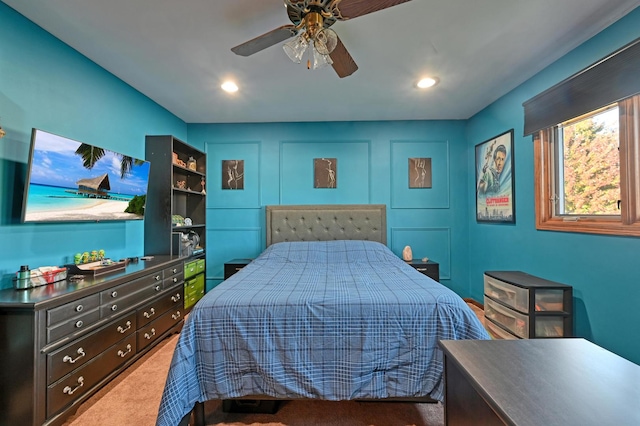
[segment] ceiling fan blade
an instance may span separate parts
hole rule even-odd
[[[338,3],[337,7],[343,20],[347,20],[388,8],[410,1],[411,0],[343,0]]]
[[[337,42],[335,49],[329,55],[332,61],[333,61],[332,66],[340,78],[346,77],[354,73],[359,68],[351,56],[342,42],[338,37]]]
[[[274,45],[287,39],[297,35],[298,31],[294,25],[284,25],[244,43],[234,47],[231,50],[238,55],[243,56],[249,56]]]

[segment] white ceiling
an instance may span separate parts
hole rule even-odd
[[[638,6],[638,0],[417,0],[347,21],[339,21],[333,27],[359,66],[359,71],[341,80],[331,68],[309,71],[304,64],[293,64],[278,44],[249,57],[236,56],[230,48],[289,22],[281,0],[1,0],[19,12],[188,123],[396,120],[433,119],[466,119]],[[415,88],[416,80],[427,75],[439,77],[441,83],[426,91]],[[241,88],[234,96],[221,91],[220,85],[226,79],[234,79]]]

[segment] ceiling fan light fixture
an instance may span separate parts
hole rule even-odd
[[[321,53],[318,49],[314,48],[313,51],[313,70],[326,67],[333,64],[333,62],[329,55]]]
[[[221,86],[221,88],[225,91],[229,93],[234,93],[238,91],[239,89],[237,85],[234,82],[230,81],[225,81]]]
[[[332,53],[335,49],[337,45],[338,38],[336,32],[328,28],[322,30],[318,32],[314,41],[314,48],[324,55],[328,55]]]
[[[304,34],[301,34],[289,41],[283,45],[283,49],[292,62],[297,63],[301,63],[303,56],[309,45],[309,44]]]
[[[429,88],[434,86],[438,83],[439,79],[432,77],[427,77],[418,81],[417,86],[418,88],[423,89]]]
[[[232,53],[242,56],[250,56],[267,48],[286,41],[283,47],[288,57],[295,63],[301,63],[306,51],[311,49],[306,65],[308,69],[316,69],[330,64],[338,76],[342,78],[349,76],[359,69],[350,53],[335,32],[329,28],[338,21],[345,21],[392,7],[412,0],[284,0],[284,6],[291,24],[282,25],[257,37],[231,48]]]

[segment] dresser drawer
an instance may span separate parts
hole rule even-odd
[[[169,268],[166,268],[163,272],[164,279],[163,280],[163,286],[165,289],[171,287],[179,282],[183,281],[184,263],[180,263]]]
[[[51,384],[66,374],[83,365],[101,353],[107,348],[125,337],[134,333],[136,329],[136,318],[135,311],[106,326],[99,329],[89,335],[47,355],[47,384]]]
[[[182,300],[183,298],[181,289],[179,286],[177,289],[164,295],[140,308],[137,311],[137,320],[139,328],[145,325],[159,317],[171,308],[179,309],[182,305]]]
[[[496,279],[487,275],[484,275],[484,294],[494,299],[523,313],[529,313],[529,291],[525,288],[521,288]]]
[[[137,331],[137,344],[138,350],[141,350],[156,340],[172,327],[183,319],[183,309],[172,309],[142,328]]]
[[[484,299],[485,317],[503,326],[517,336],[523,338],[529,338],[529,317],[525,315],[521,314],[498,303],[485,296]]]
[[[125,297],[121,297],[119,296],[113,300],[101,306],[101,317],[106,318],[114,315],[131,308],[161,292],[163,290],[162,285],[155,282],[147,283],[146,286],[134,293],[129,294]]]
[[[100,319],[100,312],[98,308],[94,308],[93,310],[87,311],[83,311],[83,313],[73,318],[71,318],[52,327],[47,327],[47,343],[51,343],[66,336],[77,332],[99,321]]]
[[[163,283],[163,288],[166,289],[171,287],[183,281],[183,276],[181,271],[180,273],[172,276],[166,277],[164,278]]]
[[[129,359],[135,355],[136,351],[136,339],[133,334],[109,348],[104,352],[90,361],[61,380],[47,387],[47,417],[52,416],[73,402],[88,391]]]
[[[47,311],[47,326],[52,326],[58,323],[74,317],[97,307],[100,303],[100,299],[98,293],[90,296],[65,304],[56,308],[51,309]]]
[[[135,280],[128,283],[116,286],[108,290],[105,290],[100,293],[100,304],[108,304],[117,303],[118,301],[138,292],[143,289],[156,288],[159,292],[162,288],[163,272],[157,272],[159,273],[149,275]]]
[[[165,278],[174,275],[182,273],[184,270],[184,263],[180,262],[172,266],[163,270],[163,274]]]

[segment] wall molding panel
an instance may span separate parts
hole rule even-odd
[[[438,141],[422,140],[391,140],[390,144],[391,184],[391,200],[390,207],[396,209],[410,209],[414,208],[429,209],[448,209],[450,205],[450,165],[449,144],[447,140]],[[409,171],[408,158],[431,158],[432,188],[409,188]]]
[[[280,204],[371,204],[371,140],[320,141],[316,140],[280,141],[280,167],[279,188]],[[314,158],[337,158],[336,188],[314,188]]]
[[[262,190],[261,185],[261,163],[262,141],[240,141],[238,142],[206,143],[205,150],[207,154],[207,181],[206,185],[207,197],[207,208],[222,209],[247,209],[260,208],[262,204],[261,199]],[[244,160],[244,189],[236,190],[222,189],[223,169],[222,171],[222,160]]]

